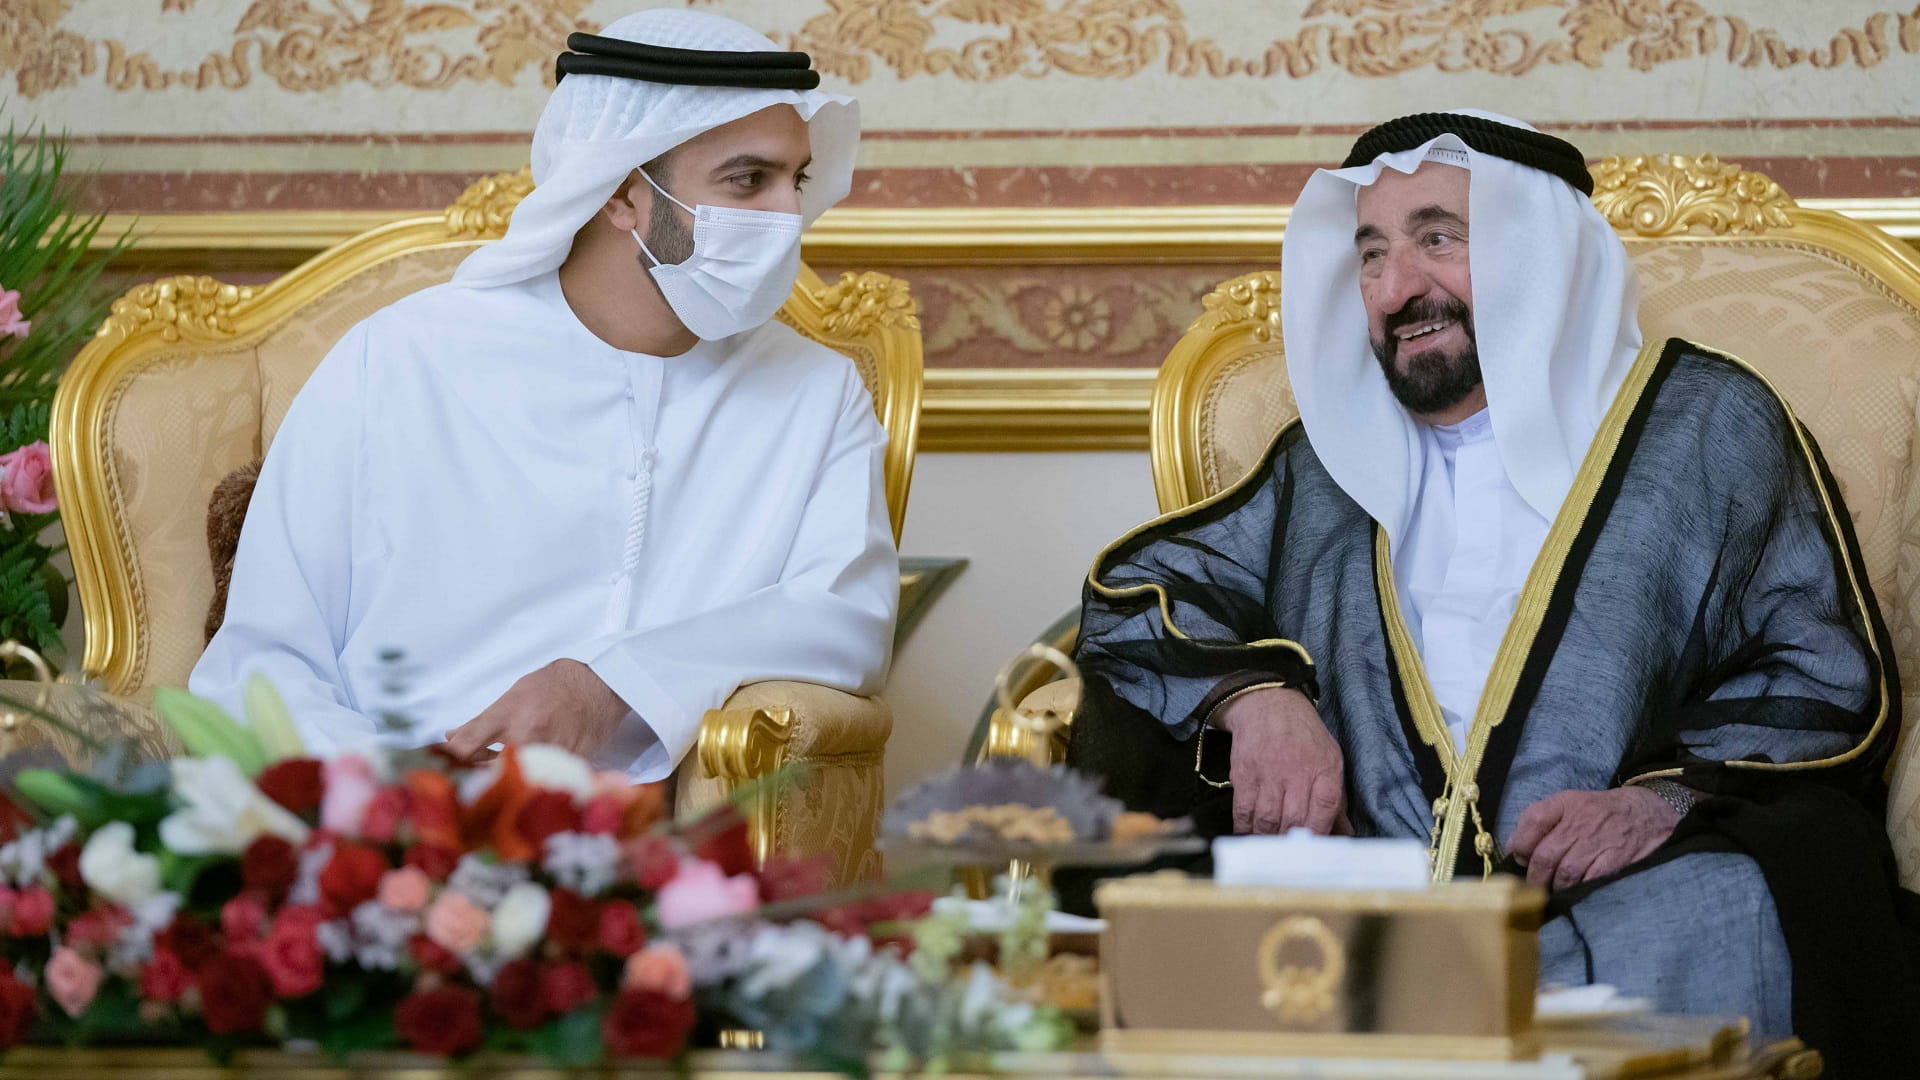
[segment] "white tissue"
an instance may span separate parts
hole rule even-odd
[[[1263,885],[1312,888],[1367,889],[1424,889],[1431,883],[1426,845],[1415,840],[1318,836],[1302,828],[1282,835],[1216,837],[1212,845],[1215,883],[1230,885]]]

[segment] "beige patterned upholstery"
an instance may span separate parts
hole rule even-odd
[[[52,440],[56,472],[86,624],[85,666],[111,692],[144,704],[156,686],[183,686],[203,647],[203,626],[213,587],[206,532],[209,497],[221,478],[264,454],[296,393],[331,346],[354,324],[394,300],[447,279],[463,257],[502,230],[509,210],[525,189],[524,174],[483,180],[446,214],[387,226],[347,241],[265,287],[240,289],[203,278],[176,278],[137,287],[119,301],[101,335],[77,357],[56,401]],[[882,795],[880,763],[892,722],[883,704],[810,685],[768,682],[744,689],[703,723],[700,746],[679,771],[683,806],[711,803],[732,786],[793,760],[807,765],[806,779],[763,807],[754,822],[756,848],[831,853],[844,873],[873,872],[872,842]],[[886,480],[897,537],[910,476],[920,393],[920,329],[904,284],[877,274],[846,275],[830,286],[805,269],[780,317],[800,331],[851,356],[866,380],[890,437]]]
[[[1662,195],[1661,208],[1685,206],[1689,159],[1630,159],[1603,164],[1601,171],[1641,170],[1618,186],[1603,185],[1595,200],[1621,230],[1642,280],[1642,327],[1649,340],[1683,337],[1744,359],[1772,381],[1814,434],[1847,500],[1871,582],[1895,644],[1909,729],[1920,714],[1920,524],[1920,448],[1915,421],[1920,415],[1920,265],[1912,251],[1868,226],[1796,207],[1778,193],[1766,213],[1685,216],[1674,210],[1645,227],[1629,197],[1652,189]],[[1226,282],[1206,300],[1208,309],[1169,359],[1159,378],[1181,392],[1157,394],[1153,452],[1157,490],[1163,511],[1185,506],[1236,481],[1257,461],[1281,425],[1297,416],[1278,335],[1278,275],[1268,272]],[[1920,756],[1904,738],[1893,767],[1889,827],[1906,885],[1920,885]],[[1164,401],[1178,401],[1177,415],[1158,414]],[[1760,177],[1749,191],[1779,190]]]

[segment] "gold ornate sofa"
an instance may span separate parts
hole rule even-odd
[[[1774,382],[1815,435],[1845,494],[1872,583],[1895,644],[1909,726],[1920,712],[1920,501],[1920,263],[1911,249],[1878,230],[1835,213],[1800,207],[1769,178],[1708,157],[1608,158],[1597,167],[1594,201],[1624,240],[1641,276],[1643,328],[1648,338],[1686,337],[1743,358]],[[1204,309],[1159,371],[1152,402],[1151,459],[1161,512],[1176,511],[1231,484],[1255,464],[1277,430],[1297,414],[1282,353],[1278,272],[1264,271],[1227,281],[1203,299]],[[1907,737],[1895,754],[1888,825],[1907,887],[1920,886],[1920,764]],[[1070,717],[1078,686],[1065,680],[1031,690],[1021,710]],[[1019,752],[1033,738],[1001,716],[986,740],[990,751]]]
[[[175,277],[136,287],[116,302],[98,336],[79,354],[58,390],[51,430],[55,476],[85,621],[84,669],[109,693],[144,704],[155,686],[183,686],[204,645],[202,625],[214,590],[205,531],[210,493],[222,477],[263,455],[297,390],[336,340],[360,319],[406,294],[447,280],[466,253],[504,233],[509,214],[532,184],[524,171],[481,179],[441,215],[399,221],[345,241],[264,287],[235,286],[204,277]],[[831,852],[843,880],[878,870],[872,843],[883,793],[882,762],[892,717],[883,703],[807,684],[772,682],[745,686],[703,720],[697,745],[675,777],[681,810],[712,804],[726,790],[792,762],[807,765],[804,781],[753,803],[749,817],[756,851]],[[911,476],[920,402],[922,353],[917,315],[904,283],[877,273],[847,274],[829,286],[805,268],[779,319],[855,360],[890,436],[884,476],[895,535],[899,534]],[[155,753],[165,751],[165,737],[151,716],[138,715],[136,736]]]

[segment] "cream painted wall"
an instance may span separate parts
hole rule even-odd
[[[957,763],[1000,666],[1079,600],[1081,583],[1094,555],[1108,543],[1156,512],[1146,453],[922,453],[917,462],[901,549],[910,556],[965,556],[971,563],[933,606],[894,661],[886,697],[896,718],[885,770],[890,794]]]

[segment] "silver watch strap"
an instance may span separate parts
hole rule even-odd
[[[1642,786],[1658,795],[1682,817],[1686,816],[1699,801],[1700,795],[1695,789],[1673,780],[1664,778],[1657,778],[1643,782]]]

